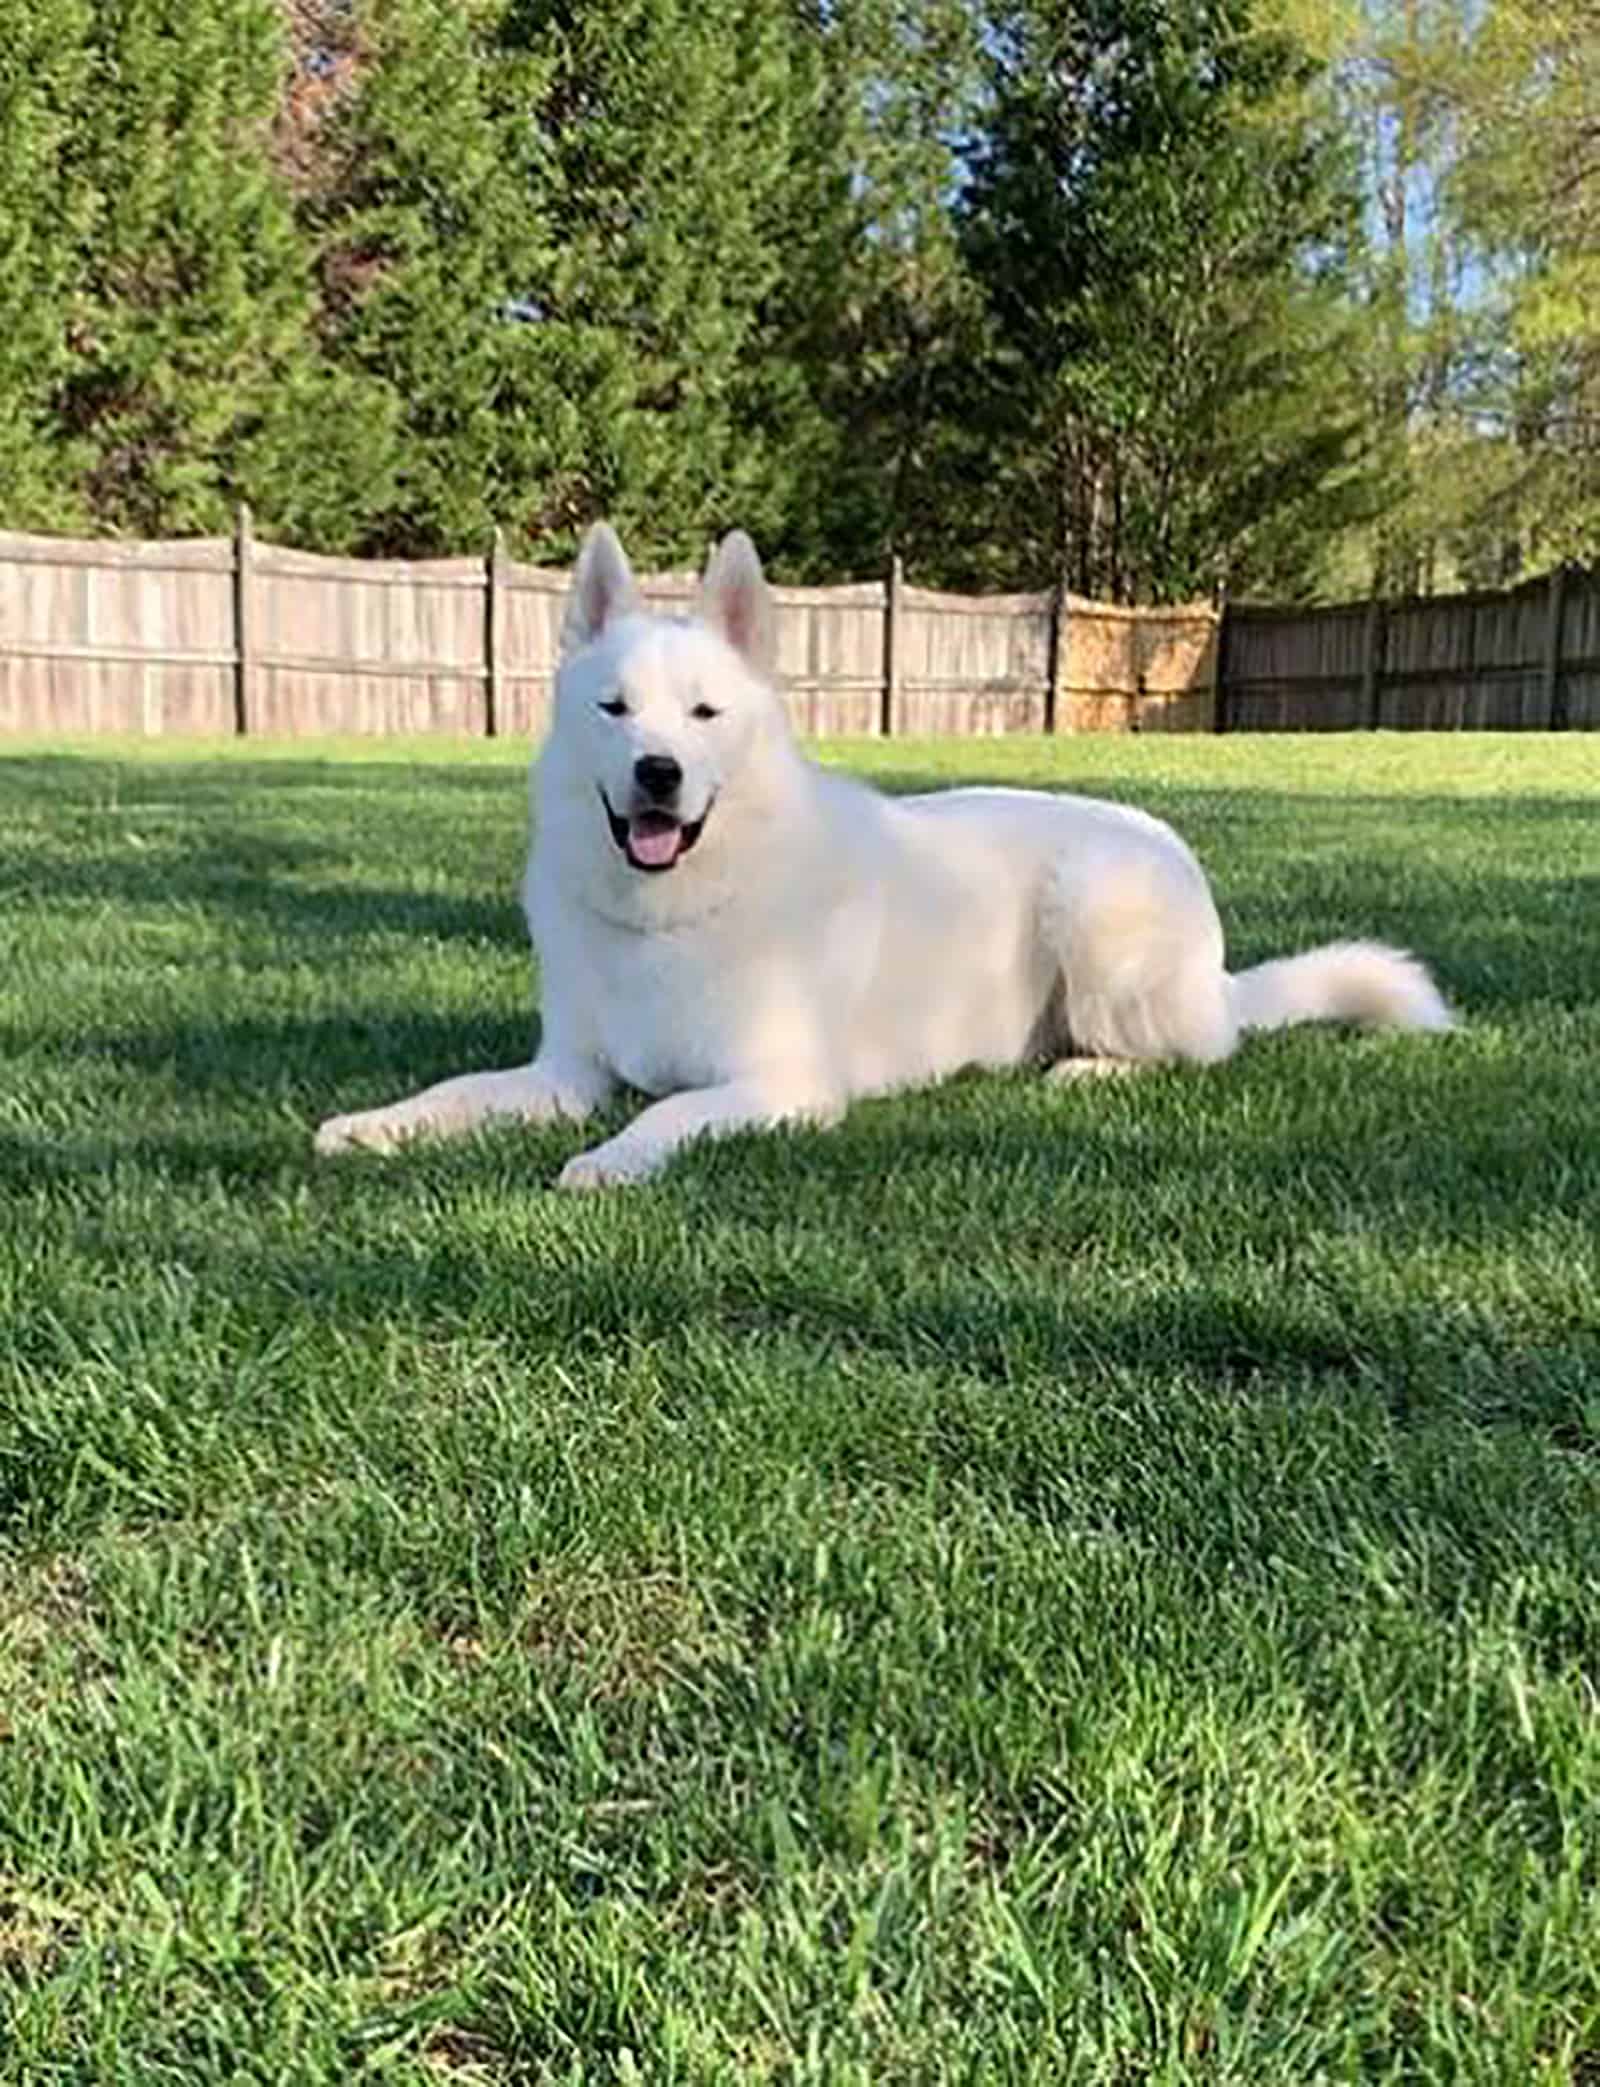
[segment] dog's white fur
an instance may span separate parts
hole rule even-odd
[[[736,532],[713,554],[693,621],[644,614],[621,543],[601,524],[585,540],[567,607],[553,726],[534,773],[534,841],[523,894],[543,980],[543,1037],[531,1065],[449,1079],[392,1106],[323,1123],[319,1152],[468,1131],[490,1119],[582,1119],[623,1085],[655,1098],[617,1136],[568,1162],[559,1184],[578,1188],[643,1179],[691,1139],[793,1120],[834,1121],[854,1098],[933,1081],[962,1067],[1052,1063],[1057,1076],[1228,1057],[1244,1031],[1319,1019],[1443,1031],[1452,1018],[1425,969],[1407,955],[1367,942],[1336,944],[1229,976],[1218,914],[1199,864],[1171,828],[1142,812],[1080,797],[987,787],[892,799],[816,766],[798,750],[771,679],[774,611],[753,545]],[[696,843],[664,868],[637,868],[615,835],[668,830],[655,852],[681,844],[668,821],[638,823],[640,757],[676,762],[683,776],[672,806]]]

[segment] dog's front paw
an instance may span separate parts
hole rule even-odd
[[[355,1148],[384,1151],[390,1149],[400,1142],[404,1132],[388,1109],[334,1116],[324,1121],[315,1132],[314,1149],[319,1156],[327,1156]]]
[[[641,1162],[605,1145],[577,1155],[567,1162],[557,1179],[556,1188],[568,1191],[591,1191],[625,1185],[643,1179],[652,1169],[647,1162]]]

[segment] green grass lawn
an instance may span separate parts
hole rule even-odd
[[[702,1147],[646,1189],[558,1198],[547,1185],[585,1133],[550,1127],[387,1160],[312,1161],[315,1121],[526,1050],[533,995],[515,893],[525,837],[523,766],[513,749],[0,749],[0,2078],[27,2083],[420,2082],[1595,2082],[1600,2051],[1600,740],[1379,738],[891,745],[836,755],[891,785],[977,777],[1102,789],[1171,816],[1212,869],[1237,964],[1349,931],[1393,938],[1431,959],[1467,1022],[1447,1040],[1304,1033],[1255,1041],[1225,1068],[1068,1088],[988,1075],[855,1110],[845,1127]]]

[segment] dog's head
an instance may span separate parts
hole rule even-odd
[[[717,829],[743,784],[747,793],[764,751],[789,741],[783,707],[769,680],[776,645],[773,603],[754,546],[741,531],[726,536],[709,560],[692,617],[680,620],[646,613],[620,541],[606,524],[596,524],[582,546],[565,610],[553,729],[544,762],[559,790],[562,825],[589,823],[588,843],[609,857],[608,869],[638,883],[677,881],[713,855]]]

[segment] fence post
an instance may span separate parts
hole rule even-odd
[[[1058,575],[1052,594],[1048,648],[1048,661],[1044,727],[1046,735],[1054,736],[1059,729],[1060,699],[1068,638],[1068,595],[1064,577]]]
[[[254,595],[254,561],[255,543],[250,505],[242,500],[237,507],[234,552],[233,588],[234,626],[234,727],[236,736],[248,735],[256,712],[257,649],[256,610]]]
[[[484,688],[484,737],[492,739],[498,735],[501,717],[501,608],[504,583],[505,554],[503,530],[497,525],[493,532],[491,547],[485,559],[485,602],[483,640],[485,673]]]
[[[1565,729],[1568,723],[1562,677],[1562,651],[1566,566],[1559,563],[1550,574],[1547,607],[1547,622],[1544,667],[1544,693],[1547,728],[1552,731]]]
[[[1217,625],[1213,672],[1213,732],[1224,735],[1230,729],[1228,667],[1228,641],[1230,629],[1230,606],[1227,586],[1224,582],[1218,589],[1215,610]]]
[[[1367,729],[1378,730],[1381,724],[1381,685],[1385,632],[1384,604],[1381,598],[1376,597],[1368,603],[1368,611],[1362,689],[1363,713]]]
[[[903,572],[901,557],[896,553],[891,557],[885,579],[883,641],[883,674],[879,726],[880,736],[892,737],[898,723],[899,703],[899,665],[898,628]]]

